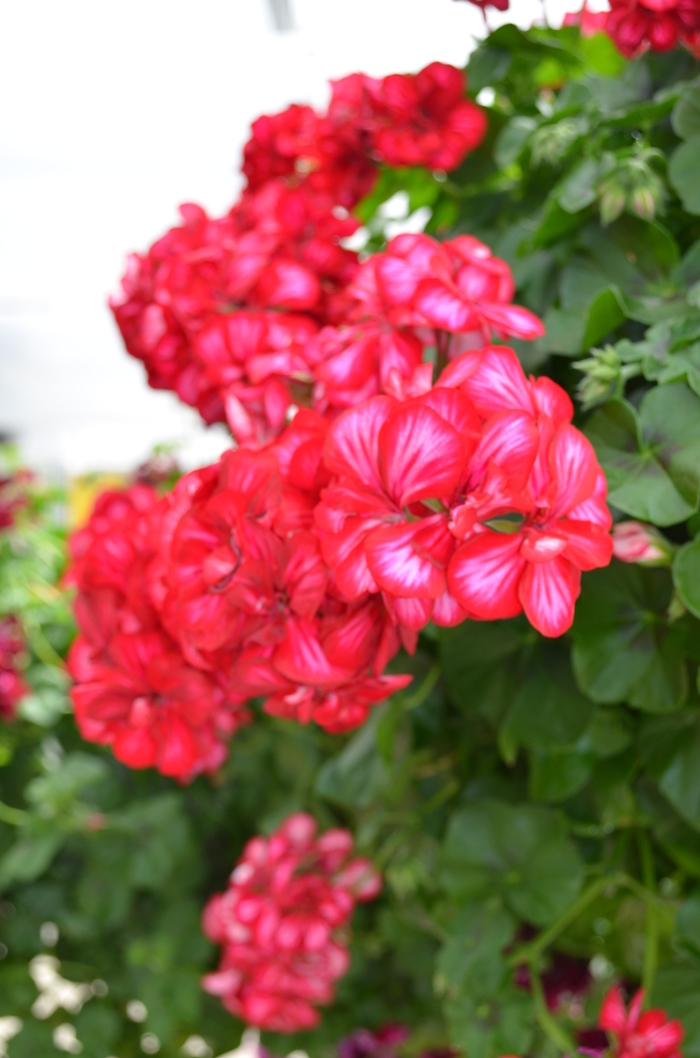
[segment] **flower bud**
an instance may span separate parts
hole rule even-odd
[[[671,543],[660,533],[651,526],[637,521],[626,521],[615,524],[612,530],[614,556],[620,561],[647,566],[670,566],[675,548]]]

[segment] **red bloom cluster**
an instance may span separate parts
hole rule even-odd
[[[613,987],[606,995],[601,1006],[598,1022],[600,1028],[612,1034],[615,1042],[613,1058],[681,1058],[679,1048],[685,1034],[682,1024],[677,1020],[669,1020],[665,1010],[651,1009],[642,1013],[644,990],[637,991],[627,1010],[619,987]]]
[[[700,0],[610,0],[611,9],[605,22],[605,30],[622,54],[629,58],[640,54],[649,49],[659,52],[669,51],[680,42],[695,52],[700,44]]]
[[[379,391],[378,377],[383,380],[382,356],[352,350],[340,359],[327,336],[315,342],[319,327],[358,322],[355,302],[347,290],[357,271],[357,255],[341,244],[360,224],[347,213],[372,187],[378,160],[394,165],[426,165],[443,169],[454,168],[485,135],[486,121],[482,111],[464,96],[464,75],[453,67],[435,62],[417,75],[394,75],[378,81],[357,73],[334,84],[328,113],[320,116],[309,107],[293,106],[283,113],[258,119],[243,154],[248,186],[241,199],[225,216],[214,220],[195,204],[181,207],[182,222],[155,243],[145,255],[131,255],[120,294],[109,302],[129,353],[144,362],[151,387],[174,390],[185,403],[197,408],[206,422],[227,422],[238,443],[261,444],[278,435],[295,407],[306,405],[322,409],[348,407],[348,394],[364,385],[363,397]],[[412,371],[422,349],[415,336],[407,336]]]
[[[158,558],[151,567],[152,590],[165,624],[191,663],[212,672],[224,669],[242,697],[264,696],[266,712],[307,723],[312,720],[331,732],[348,731],[365,721],[371,705],[409,683],[409,676],[382,676],[383,668],[399,648],[399,635],[380,600],[367,597],[347,602],[332,583],[313,524],[313,513],[325,472],[321,464],[326,424],[311,412],[300,412],[276,446],[260,451],[241,449],[225,454],[218,465],[186,476],[176,487],[160,532]]]
[[[316,1006],[332,1002],[335,981],[346,973],[349,963],[347,927],[357,902],[374,899],[382,889],[381,877],[367,859],[352,858],[353,838],[348,830],[332,829],[317,837],[315,819],[304,813],[294,813],[268,838],[256,837],[249,841],[232,875],[227,892],[212,897],[203,913],[203,930],[208,937],[225,948],[219,969],[203,978],[204,990],[221,997],[224,1007],[250,1024],[272,1031],[291,1032],[313,1028],[320,1021]]]
[[[166,631],[148,593],[147,572],[155,553],[151,542],[161,511],[156,493],[150,487],[136,486],[122,492],[106,492],[99,498],[88,525],[73,536],[71,543],[73,562],[70,579],[78,588],[75,610],[80,632],[69,654],[69,669],[76,682],[72,692],[76,721],[85,740],[111,745],[116,758],[133,768],[156,766],[162,773],[186,781],[202,771],[218,769],[227,754],[225,740],[248,718],[239,696],[233,694],[223,672],[205,673],[188,664],[174,639]]]
[[[546,636],[559,636],[571,626],[582,571],[609,564],[612,552],[605,479],[589,442],[571,424],[573,408],[565,392],[549,379],[527,380],[512,349],[488,346],[462,355],[450,364],[430,391],[404,403],[382,395],[344,413],[330,428],[323,460],[332,477],[314,513],[322,550],[341,592],[350,600],[380,592],[391,615],[406,632],[415,634],[431,619],[439,625],[455,625],[468,617],[488,620],[515,616],[524,610],[531,623]]]
[[[16,707],[21,698],[28,693],[30,689],[18,671],[18,660],[24,649],[24,639],[18,622],[14,616],[0,617],[0,720],[11,720],[15,715]]]

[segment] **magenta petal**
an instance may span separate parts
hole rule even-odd
[[[427,551],[416,546],[415,537],[422,527],[420,522],[389,526],[376,531],[367,537],[365,548],[369,568],[376,582],[380,588],[396,596],[436,599],[446,590],[446,576],[444,566]]]
[[[387,490],[400,508],[419,499],[449,496],[455,489],[462,473],[465,461],[465,448],[463,440],[454,428],[428,407],[412,404],[401,408],[390,417],[382,429],[379,439],[381,473]]]
[[[476,536],[457,549],[448,569],[448,583],[451,594],[466,611],[486,621],[514,617],[522,611],[522,606],[518,593],[518,585],[526,563],[519,553],[522,540],[521,534],[509,535],[496,533],[489,530]]]
[[[438,279],[427,279],[420,282],[413,301],[414,308],[425,321],[432,326],[452,332],[471,330],[478,325],[478,320],[471,306],[463,301]]]
[[[519,590],[519,596],[527,617],[531,624],[544,635],[550,637],[560,636],[570,628],[573,622],[575,602],[580,591],[581,573],[564,557],[556,557],[552,561],[539,563],[528,563],[521,579]]]
[[[324,461],[329,470],[342,476],[354,477],[370,488],[381,491],[382,487],[378,463],[378,440],[380,431],[397,403],[389,397],[377,396],[355,408],[350,409],[339,416],[328,433],[324,450]]]

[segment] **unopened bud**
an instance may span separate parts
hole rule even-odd
[[[620,561],[647,566],[670,566],[675,548],[664,536],[651,526],[637,521],[626,521],[615,524],[612,529],[613,549],[614,556]]]
[[[601,194],[600,203],[600,214],[603,225],[607,225],[616,219],[622,212],[625,205],[626,197],[624,189],[611,179],[604,182],[600,189]]]
[[[631,196],[631,201],[628,201],[628,207],[641,218],[646,220],[650,220],[654,217],[656,210],[656,202],[655,197],[651,189],[647,187],[637,187],[633,192]]]

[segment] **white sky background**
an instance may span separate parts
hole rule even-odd
[[[126,355],[105,302],[117,285],[127,250],[144,248],[176,221],[177,203],[196,200],[214,215],[230,207],[241,185],[237,170],[250,123],[260,113],[281,111],[291,102],[327,103],[327,79],[360,70],[375,76],[417,70],[434,59],[462,66],[484,24],[479,10],[470,3],[447,0],[291,0],[295,31],[275,33],[266,0],[0,0],[0,431],[12,431],[31,465],[72,474],[93,470],[127,470],[142,461],[157,441],[181,441],[183,461],[187,467],[215,459],[227,444],[222,428],[207,429],[173,395],[148,389],[142,365]],[[525,26],[542,16],[541,0],[512,0],[513,13],[489,16],[492,26],[512,19]],[[545,0],[550,21],[559,24],[565,10],[581,6],[578,0]]]

